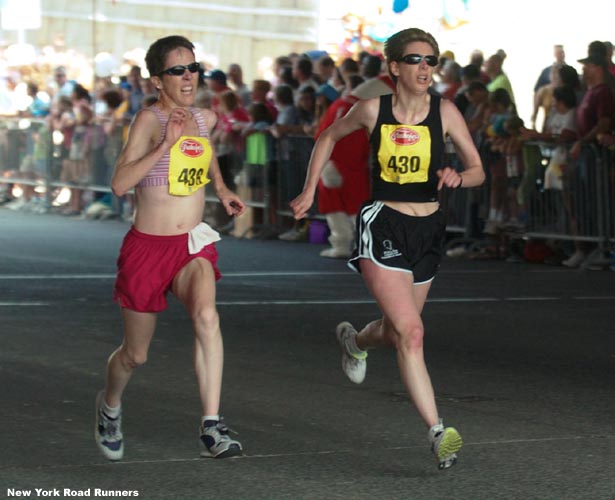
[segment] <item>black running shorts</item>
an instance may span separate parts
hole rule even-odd
[[[357,216],[357,230],[355,250],[348,264],[353,270],[360,272],[360,259],[367,259],[384,268],[392,270],[412,273],[416,284],[427,283],[434,279],[441,261],[446,227],[443,213],[440,209],[428,216],[421,217],[405,215],[387,206],[382,201],[371,201],[364,203]]]

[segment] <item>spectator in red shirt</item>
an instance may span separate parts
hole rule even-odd
[[[205,78],[207,79],[209,89],[213,92],[212,110],[219,115],[220,98],[221,94],[232,89],[227,84],[227,75],[221,70],[217,69],[205,74]]]

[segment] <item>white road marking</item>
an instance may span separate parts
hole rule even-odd
[[[586,301],[610,301],[615,300],[615,296],[576,296],[568,297],[546,296],[506,297],[484,297],[428,298],[427,303],[478,303],[507,301],[512,302],[533,302],[556,301],[567,299]],[[237,300],[222,300],[217,302],[217,306],[276,306],[331,305],[374,304],[374,300],[370,298],[358,299],[332,300]],[[34,280],[38,281],[49,280],[55,281],[72,280],[114,280],[117,275],[106,273],[86,273],[82,274],[70,273],[63,274],[8,274],[0,275],[0,280]],[[328,276],[359,276],[349,271],[331,271],[290,271],[234,272],[224,273],[225,278],[293,277]],[[0,307],[42,307],[51,305],[50,301],[0,301]],[[492,272],[488,270],[478,270],[474,271],[447,271],[451,274],[479,274]]]
[[[101,462],[85,464],[36,465],[37,470],[46,469],[72,469],[88,467],[113,467],[138,465],[197,462],[203,460],[215,460],[211,458],[195,457],[175,458],[144,460],[125,460],[114,462]],[[464,442],[464,447],[482,447],[507,444],[539,444],[553,442],[593,441],[597,439],[615,439],[615,435],[586,436],[578,435],[569,436],[521,439],[506,439],[470,442]],[[336,449],[330,450],[302,451],[281,453],[247,454],[226,459],[224,461],[237,460],[246,460],[278,458],[305,456],[316,456],[357,453],[355,449]],[[417,449],[424,449],[423,445],[384,447],[381,450],[399,451]],[[12,467],[14,468],[26,469],[29,467]]]

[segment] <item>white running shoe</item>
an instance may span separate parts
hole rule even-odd
[[[577,250],[572,256],[562,262],[563,266],[571,268],[577,268],[586,260],[586,255],[582,252]]]
[[[336,326],[336,337],[342,351],[342,369],[349,379],[356,384],[360,384],[364,381],[366,374],[366,367],[367,351],[362,351],[358,353],[351,352],[348,348],[347,343],[350,337],[358,335],[356,329],[348,322],[342,322]]]
[[[109,417],[103,412],[101,407],[103,395],[103,390],[97,394],[96,403],[95,436],[96,443],[99,449],[108,460],[117,461],[122,459],[124,451],[123,441],[123,437],[121,429],[121,412],[117,418],[113,419]]]
[[[499,231],[499,224],[496,220],[492,219],[488,219],[490,220],[487,220],[485,226],[483,230],[483,233],[490,235],[496,235]]]
[[[229,428],[221,421],[206,421],[199,429],[201,449],[201,457],[211,457],[221,459],[236,456],[242,454],[242,447],[240,443],[229,436]]]
[[[452,467],[456,463],[457,457],[457,452],[461,449],[463,442],[459,433],[455,428],[443,426],[442,421],[432,427],[428,433],[428,438],[431,445],[431,449],[438,461],[438,468],[441,470]]]
[[[466,247],[462,245],[446,250],[446,256],[455,258],[463,256],[468,253],[468,251]]]
[[[319,253],[320,256],[328,258],[349,258],[352,254],[352,252],[337,248],[331,247],[332,248],[327,248],[323,250]]]

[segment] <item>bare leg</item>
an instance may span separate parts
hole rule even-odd
[[[432,384],[424,361],[423,344],[424,329],[420,315],[431,284],[414,285],[412,275],[404,272],[387,270],[367,260],[361,260],[362,274],[367,285],[383,313],[384,318],[373,322],[360,332],[357,344],[361,347],[369,347],[385,343],[393,343],[397,351],[397,357],[401,378],[411,399],[427,426],[431,427],[439,422]]]
[[[178,273],[173,283],[173,292],[184,305],[192,319],[195,337],[194,348],[194,362],[203,415],[215,415],[219,414],[223,365],[223,344],[218,315],[215,303],[215,277],[213,268],[207,260],[198,258],[190,262]]]
[[[384,331],[382,327],[383,322],[382,318],[373,321],[369,323],[357,334],[356,341],[357,346],[362,350],[366,350],[376,348],[385,345],[391,345],[389,339],[384,336]]]
[[[116,407],[120,404],[123,392],[130,379],[135,368],[146,362],[149,348],[155,329],[157,313],[142,313],[123,308],[122,312],[124,323],[124,338],[121,346],[109,356],[107,367],[107,378],[105,390],[105,402],[112,407]]]

